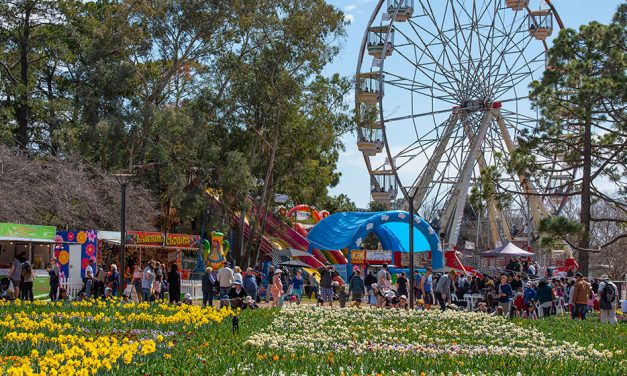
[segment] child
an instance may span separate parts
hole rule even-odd
[[[526,318],[532,320],[537,320],[538,317],[536,312],[535,307],[533,304],[529,304],[526,310],[525,310],[523,314],[523,318]]]
[[[518,290],[513,302],[513,307],[516,311],[518,316],[519,318],[519,314],[525,311],[524,298],[524,296],[522,288],[518,288]]]

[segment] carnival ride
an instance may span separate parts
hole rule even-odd
[[[445,249],[450,250],[458,243],[463,214],[472,187],[482,190],[482,181],[499,180],[490,195],[485,193],[491,246],[516,240],[524,234],[523,229],[534,229],[542,218],[559,212],[568,199],[555,194],[568,191],[575,171],[566,167],[560,155],[537,156],[553,172],[532,178],[507,167],[521,132],[532,131],[539,123],[539,114],[532,110],[528,98],[529,84],[540,77],[546,67],[548,45],[546,40],[563,25],[556,8],[549,0],[464,0],[378,0],[368,24],[361,46],[356,74],[355,108],[358,121],[358,145],[370,175],[372,200],[390,205],[400,198],[405,207],[413,208],[441,234]],[[549,8],[533,10],[544,4]]]

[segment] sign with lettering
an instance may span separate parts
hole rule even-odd
[[[350,254],[350,260],[351,264],[356,265],[362,265],[366,263],[366,251],[362,250],[352,250]]]

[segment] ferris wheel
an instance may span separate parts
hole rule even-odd
[[[521,235],[524,227],[560,210],[565,204],[565,198],[549,195],[566,191],[575,172],[563,167],[560,174],[548,173],[532,179],[505,168],[521,133],[538,126],[539,115],[531,106],[528,97],[530,82],[540,78],[547,67],[547,39],[564,26],[550,0],[477,0],[379,0],[369,21],[362,43],[357,67],[355,105],[358,122],[358,149],[362,152],[371,180],[371,194],[374,201],[390,204],[399,199],[431,223],[451,246],[457,244],[464,212],[471,190],[481,188],[481,179],[491,173],[500,181],[485,204],[492,241],[496,245]],[[549,166],[561,165],[559,155],[537,157]]]

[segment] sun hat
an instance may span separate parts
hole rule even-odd
[[[278,270],[275,270],[274,274],[278,274],[283,272],[282,271],[281,269],[276,269]]]
[[[222,301],[230,301],[230,299],[228,295],[223,295],[221,298]]]
[[[93,256],[91,257],[90,257],[89,261],[91,261],[96,262],[96,258]]]
[[[606,274],[603,275],[599,278],[602,280],[609,280],[609,276]]]
[[[211,273],[212,269],[211,267],[207,267],[205,270],[205,272],[209,273],[210,271]]]
[[[401,295],[400,298],[401,299],[407,300],[407,297],[405,295]]]
[[[237,280],[233,282],[233,285],[243,285],[241,284],[243,283],[238,280]]]
[[[187,299],[191,299],[191,295],[188,293],[187,292],[184,296],[184,299],[187,300]]]
[[[583,276],[583,274],[579,272],[577,272],[575,276],[577,278],[582,278]]]
[[[423,299],[419,299],[417,302],[420,304],[424,304],[424,300]]]

